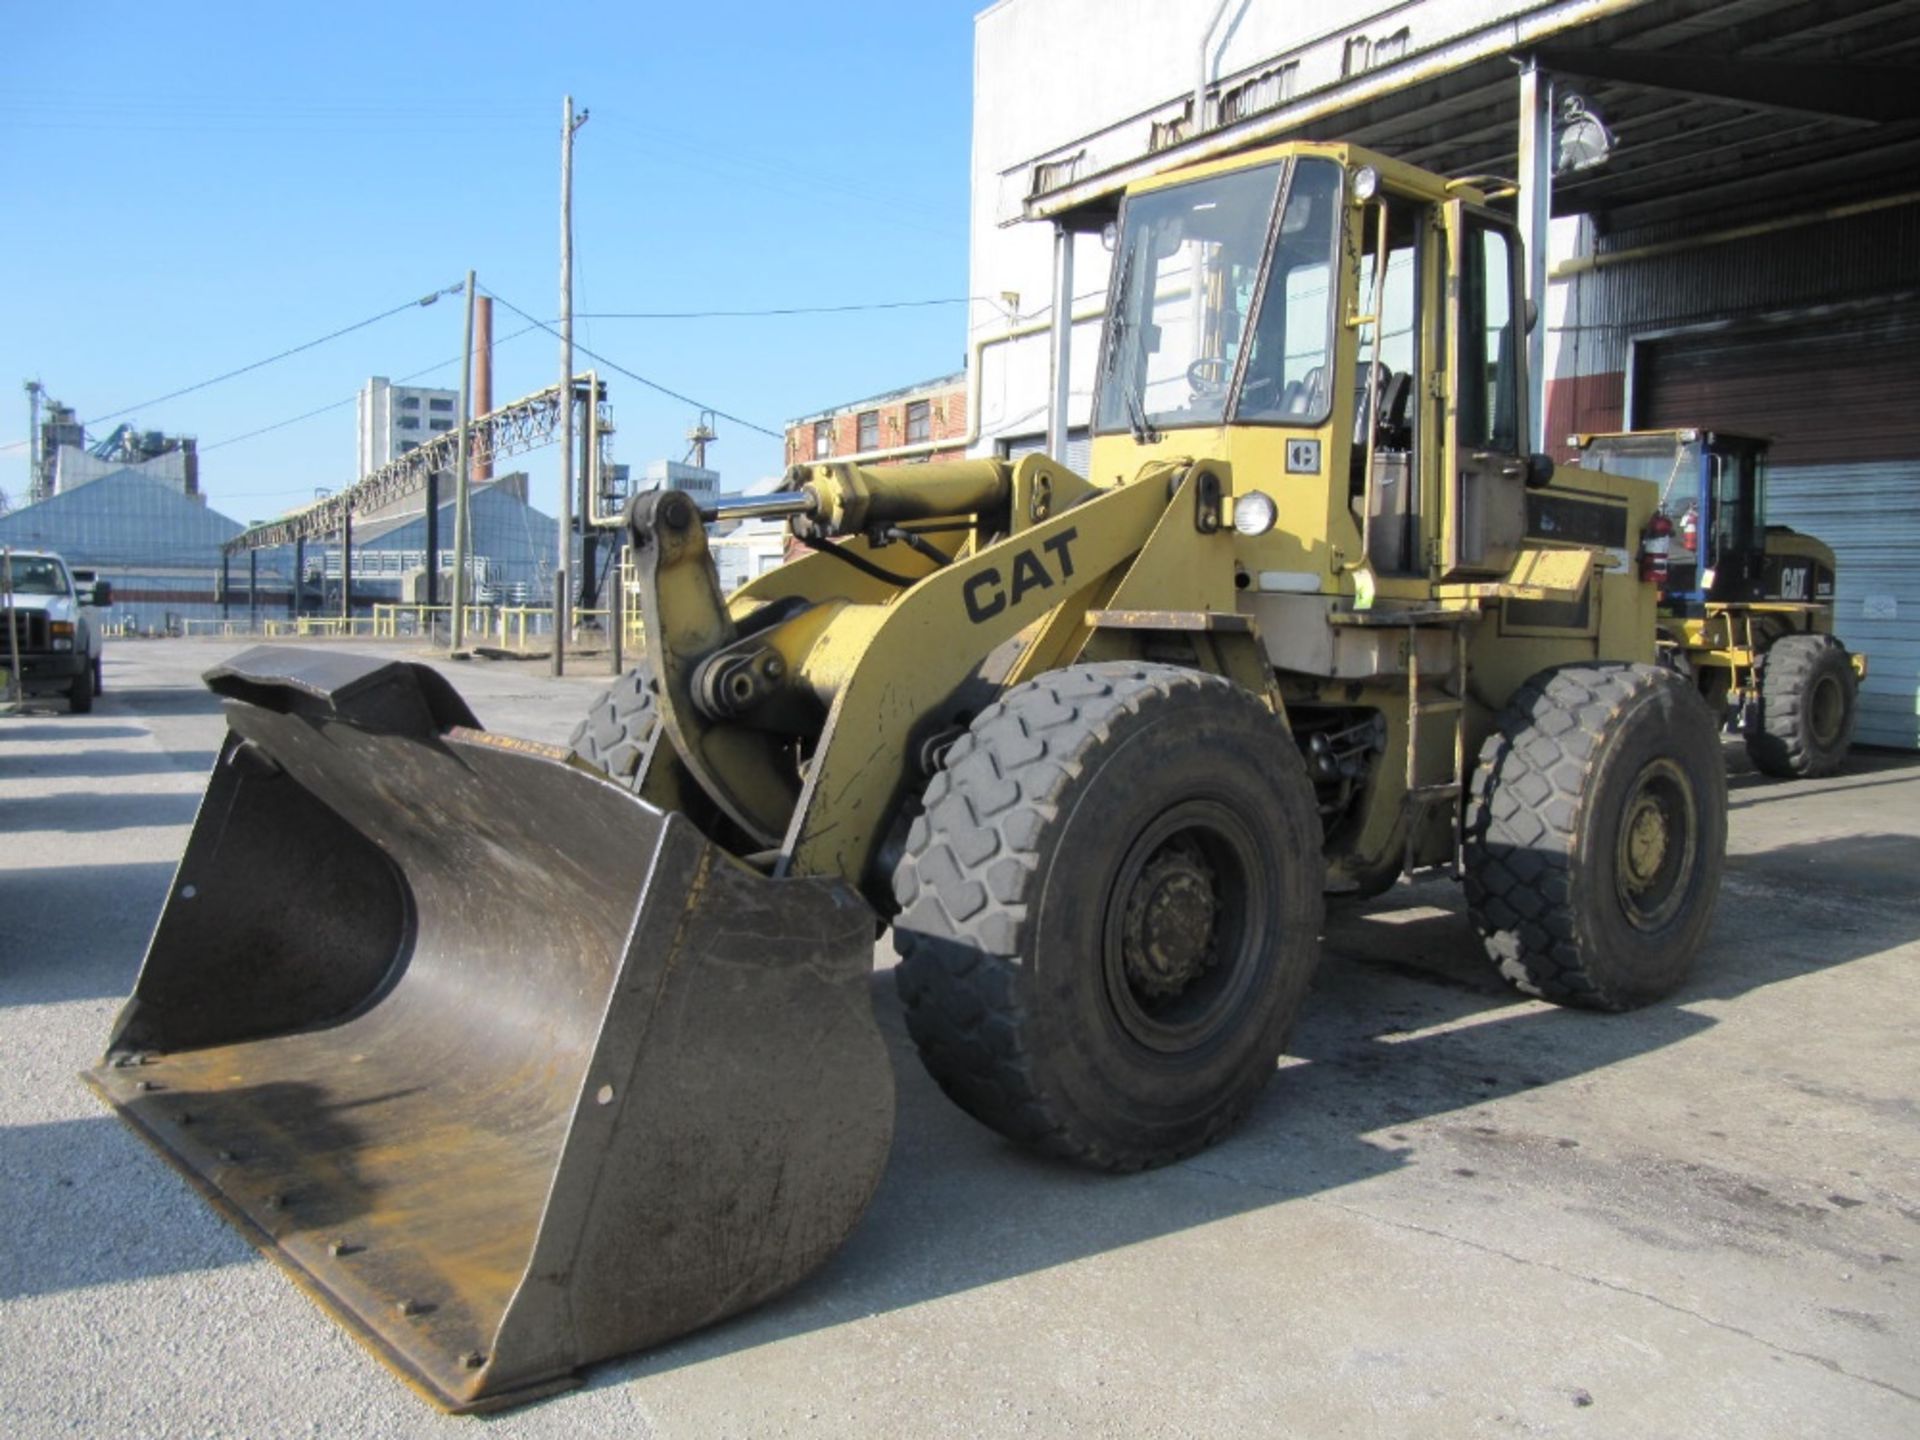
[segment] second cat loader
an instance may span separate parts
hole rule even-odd
[[[1867,675],[1867,657],[1849,651],[1833,632],[1836,571],[1833,551],[1817,538],[1767,521],[1765,473],[1768,440],[1721,431],[1687,428],[1573,436],[1583,466],[1652,480],[1661,487],[1661,508],[1652,521],[1649,569],[1660,593],[1658,638],[1663,659],[1691,678],[1710,707],[1742,734],[1755,769],[1777,778],[1811,778],[1835,773],[1845,761],[1856,725],[1858,687]]]
[[[701,504],[675,490],[642,495],[627,517],[646,629],[646,661],[596,703],[569,750],[488,735],[436,671],[306,650],[256,648],[211,673],[231,728],[138,982],[91,1083],[346,1326],[439,1404],[462,1411],[507,1405],[568,1383],[580,1365],[665,1340],[752,1306],[821,1265],[855,1224],[885,1165],[893,1114],[890,1069],[868,993],[875,933],[891,925],[910,1034],[944,1091],[984,1124],[1050,1155],[1119,1172],[1168,1163],[1214,1143],[1247,1115],[1280,1056],[1315,969],[1325,896],[1376,893],[1411,869],[1454,868],[1493,964],[1529,994],[1611,1011],[1651,1002],[1680,984],[1709,926],[1723,863],[1726,785],[1707,709],[1655,656],[1655,593],[1634,552],[1659,498],[1646,481],[1554,468],[1526,449],[1522,264],[1514,229],[1472,190],[1344,145],[1284,144],[1134,182],[1118,201],[1088,475],[1040,455],[875,469],[831,462],[795,468],[782,494]],[[812,552],[722,597],[704,525],[738,515],[784,515]]]

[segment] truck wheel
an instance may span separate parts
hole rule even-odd
[[[1725,774],[1713,719],[1681,678],[1654,665],[1591,664],[1563,666],[1534,677],[1514,696],[1481,749],[1471,788],[1466,846],[1466,889],[1470,916],[1503,975],[1522,990],[1562,1004],[1622,1011],[1658,999],[1682,983],[1710,924],[1723,864],[1726,830]]]
[[[1244,1117],[1274,1069],[1317,962],[1323,879],[1318,816],[1302,760],[1284,726],[1252,696],[1218,678],[1168,665],[1112,663],[1069,667],[1012,689],[976,717],[933,776],[895,872],[897,976],[909,1030],[929,1071],[954,1101],[991,1128],[1048,1153],[1116,1171],[1169,1163],[1215,1142]]]
[[[68,691],[70,713],[79,714],[89,713],[92,709],[94,696],[92,671],[90,666],[82,669],[80,673],[74,677]]]
[[[596,698],[568,741],[571,753],[631,789],[640,763],[659,721],[656,700],[658,686],[645,660],[619,678]]]
[[[91,663],[92,681],[92,693],[96,697],[104,693],[103,676],[103,663],[101,658],[96,657]]]
[[[1757,700],[1749,709],[1744,737],[1751,761],[1762,773],[1779,778],[1812,778],[1837,772],[1850,748],[1856,720],[1857,681],[1844,646],[1834,636],[1822,634],[1794,634],[1780,638],[1764,653]]]

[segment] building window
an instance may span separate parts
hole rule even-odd
[[[437,432],[447,432],[453,428],[452,420],[434,419],[430,421],[430,428]]]
[[[436,412],[451,413],[454,407],[454,401],[449,398],[429,398],[429,409]]]
[[[418,430],[420,422],[417,417],[409,416],[403,416],[396,420],[396,428],[406,430]]]
[[[404,441],[399,448],[399,453],[403,455],[414,451],[420,448],[419,442],[413,441]]]
[[[814,457],[817,459],[829,457],[832,453],[832,422],[824,420],[814,423]]]
[[[858,449],[863,452],[879,449],[880,440],[879,411],[861,412],[858,416]]]
[[[908,404],[906,408],[906,440],[908,444],[925,442],[930,439],[930,401],[916,401]]]
[[[418,396],[403,396],[398,399],[398,406],[403,409],[418,410],[420,401]]]

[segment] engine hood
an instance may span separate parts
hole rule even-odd
[[[15,594],[12,599],[12,607],[24,612],[40,611],[45,613],[50,621],[61,620],[71,621],[77,618],[77,607],[70,597],[33,594]]]

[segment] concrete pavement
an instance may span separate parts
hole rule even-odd
[[[1779,784],[1751,775],[1733,749],[1731,858],[1714,935],[1692,982],[1672,1001],[1623,1018],[1570,1013],[1514,996],[1491,977],[1450,884],[1406,886],[1331,924],[1325,959],[1290,1059],[1244,1130],[1193,1161],[1132,1179],[1083,1174],[1016,1151],[945,1102],[921,1070],[900,1023],[883,944],[873,992],[901,1087],[897,1148],[871,1213],[834,1263],[772,1306],[649,1354],[594,1368],[580,1391],[486,1422],[437,1416],[323,1317],[82,1088],[158,913],[223,726],[195,677],[235,642],[117,643],[96,712],[0,718],[0,1435],[365,1435],[881,1435],[1908,1436],[1920,1431],[1920,1043],[1920,883],[1920,760],[1868,754],[1832,781]],[[447,669],[489,728],[560,741],[605,676],[476,662]]]

